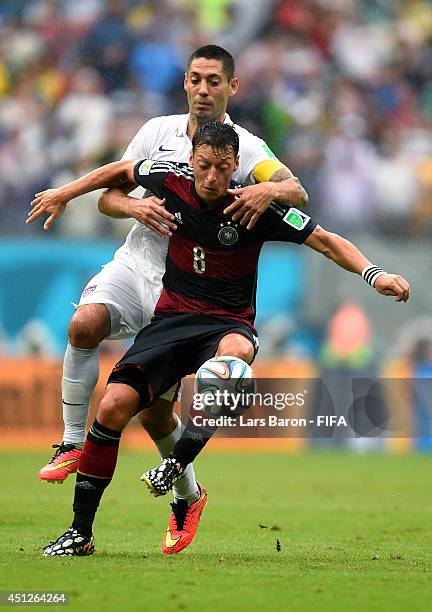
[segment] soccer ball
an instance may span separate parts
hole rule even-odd
[[[246,362],[239,358],[231,356],[212,357],[201,365],[196,374],[194,382],[194,394],[198,395],[203,410],[209,415],[214,417],[223,416],[238,416],[244,413],[253,402],[253,396],[255,389],[255,383],[252,369]]]

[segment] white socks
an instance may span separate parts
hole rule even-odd
[[[63,443],[68,444],[84,444],[86,432],[86,426],[91,396],[96,385],[99,375],[99,347],[88,349],[81,349],[72,346],[68,343],[64,359],[63,367],[62,390],[64,430]]]
[[[175,499],[186,499],[189,503],[196,501],[199,497],[199,493],[192,462],[186,468],[183,475],[173,486],[173,491]],[[178,423],[176,428],[167,436],[161,439],[154,441],[161,455],[162,459],[168,456],[172,451],[176,443],[181,437],[184,428],[178,416],[174,413],[174,418],[176,418]]]

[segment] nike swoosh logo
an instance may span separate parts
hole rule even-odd
[[[56,465],[50,467],[46,467],[45,470],[48,471],[53,471],[63,467],[65,467],[69,465],[78,461],[78,459],[70,459],[72,460],[68,460]]]
[[[173,548],[176,544],[181,538],[181,536],[180,536],[176,539],[174,539],[172,538],[170,529],[167,529],[166,534],[165,540],[165,544],[167,548]]]
[[[222,362],[221,364],[224,368],[224,372],[221,372],[217,370],[210,367],[205,367],[208,371],[213,373],[218,377],[224,380],[228,380],[230,377],[230,371],[228,367],[225,363]]]
[[[177,150],[174,149],[167,149],[163,147],[163,146],[162,144],[159,148],[159,151],[162,152],[173,152]]]

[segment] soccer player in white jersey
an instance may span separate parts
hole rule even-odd
[[[78,307],[69,325],[69,342],[65,353],[62,384],[63,414],[65,426],[63,438],[50,462],[39,471],[39,479],[60,483],[71,473],[75,472],[84,441],[89,402],[99,375],[99,343],[106,338],[115,339],[135,336],[149,322],[161,289],[167,246],[166,237],[176,230],[176,219],[164,209],[164,201],[152,196],[141,199],[130,197],[133,185],[107,191],[100,197],[99,210],[114,218],[135,218],[137,222],[112,260],[85,286]],[[235,76],[234,59],[225,49],[209,44],[192,53],[188,61],[184,82],[189,108],[189,114],[152,118],[141,128],[126,150],[123,159],[152,159],[187,163],[191,152],[193,135],[199,126],[214,120],[232,123],[226,111],[229,98],[237,93],[239,83]],[[232,218],[251,229],[272,200],[301,207],[307,203],[307,195],[298,180],[274,155],[264,141],[235,124],[240,142],[239,167],[232,178],[249,186],[238,190],[238,198],[226,211]],[[157,446],[162,458],[168,455],[181,435],[181,425],[173,410],[176,389],[172,388],[139,416],[141,423]],[[174,499],[170,520],[180,517],[186,528],[192,524],[195,532],[198,522],[185,520],[189,514],[200,514],[207,501],[206,491],[196,480],[192,463],[174,487]],[[35,205],[27,218],[30,223],[46,212],[49,216],[43,227],[47,230],[65,209],[66,202],[52,207]],[[171,553],[169,538],[164,536],[162,550]],[[189,534],[185,541],[192,541]]]

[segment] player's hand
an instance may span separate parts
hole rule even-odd
[[[173,222],[175,218],[165,207],[166,199],[160,199],[155,196],[151,196],[143,199],[128,198],[131,200],[130,211],[130,215],[138,221],[145,225],[160,237],[168,237],[172,236],[172,231],[176,231],[177,227]]]
[[[28,214],[26,222],[27,224],[31,223],[44,214],[50,214],[43,226],[44,230],[48,230],[63,213],[69,200],[63,195],[61,188],[56,189],[49,189],[35,194],[35,198],[31,203],[32,208]]]
[[[383,274],[376,279],[374,288],[381,294],[395,297],[395,302],[406,302],[410,296],[410,285],[403,277],[393,274]]]
[[[248,230],[252,229],[260,217],[266,210],[275,197],[276,183],[265,182],[236,189],[228,189],[229,194],[237,196],[236,200],[224,210],[224,214],[231,215],[233,221],[239,221],[241,225],[247,225]]]

